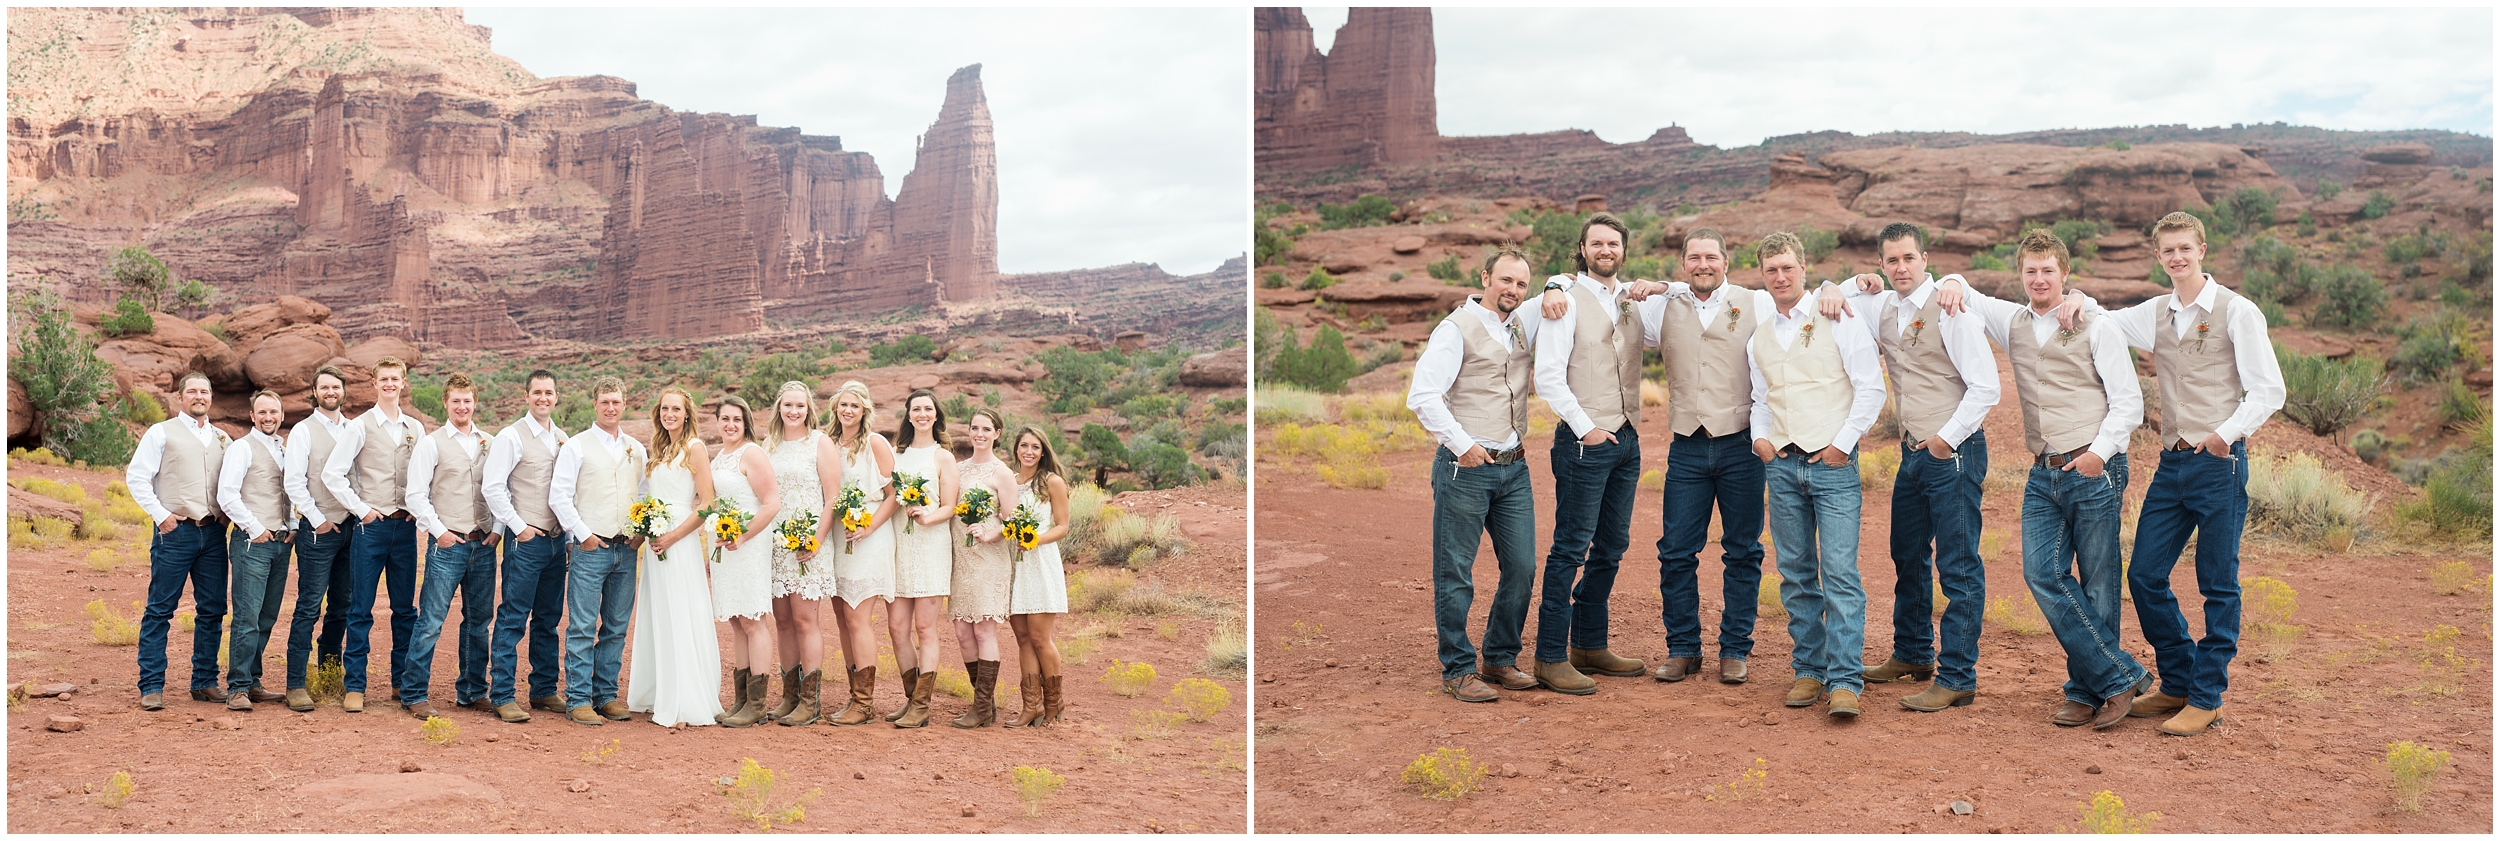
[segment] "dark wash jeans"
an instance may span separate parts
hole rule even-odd
[[[354,532],[351,524],[342,523],[327,534],[318,534],[299,517],[294,543],[297,568],[297,601],[291,617],[286,656],[286,684],[288,689],[306,688],[308,660],[314,665],[342,653],[346,615],[346,578],[350,564],[349,551]],[[315,622],[319,622],[318,647],[315,641]]]
[[[1985,569],[1977,548],[1982,529],[1980,499],[1982,482],[1989,468],[1985,431],[1973,431],[1949,459],[1937,459],[1922,449],[1903,448],[1893,492],[1890,549],[1896,573],[1892,656],[1910,664],[1937,664],[1936,684],[1952,690],[1975,690],[1978,641],[1986,602]],[[1932,583],[1940,586],[1948,603],[1940,624],[1934,620]]]
[[[1641,468],[1638,431],[1628,423],[1614,432],[1616,441],[1592,446],[1582,445],[1566,425],[1558,425],[1550,455],[1556,485],[1554,529],[1543,575],[1535,655],[1540,662],[1566,662],[1569,648],[1600,649],[1607,648],[1608,599],[1629,541],[1629,527]]]
[[[150,576],[145,607],[141,616],[137,658],[139,670],[138,689],[142,695],[162,691],[168,667],[167,648],[171,622],[179,603],[186,580],[190,585],[196,610],[189,688],[196,690],[218,688],[217,656],[227,611],[229,558],[222,528],[177,522],[172,531],[152,534],[150,553]]]
[[[417,533],[412,519],[382,518],[370,524],[354,523],[349,527],[356,533],[351,542],[349,587],[345,598],[348,621],[344,648],[345,692],[366,692],[374,601],[387,573],[391,639],[388,675],[390,685],[397,686],[404,671],[416,620],[415,589],[417,570]]]
[[[1664,629],[1670,657],[1701,657],[1698,567],[1714,503],[1721,523],[1723,609],[1718,638],[1720,658],[1745,660],[1752,650],[1764,553],[1759,537],[1764,529],[1766,476],[1765,465],[1752,450],[1750,429],[1719,436],[1675,435],[1667,457],[1662,504],[1662,535],[1657,544]]]
[[[2119,537],[2122,498],[2128,483],[2127,455],[2121,451],[2110,460],[2101,476],[2086,476],[2076,470],[2034,467],[2028,476],[2021,513],[2025,581],[2067,657],[2068,678],[2062,690],[2066,699],[2095,706],[2144,678],[2145,668],[2121,648],[2120,595],[2122,572]]]
[[[1455,679],[1478,669],[1478,652],[1470,643],[1467,624],[1474,597],[1473,571],[1481,539],[1490,532],[1499,575],[1484,636],[1483,665],[1494,667],[1516,665],[1535,576],[1533,499],[1529,468],[1524,460],[1506,465],[1486,464],[1471,468],[1458,467],[1456,455],[1440,447],[1431,468],[1434,497],[1433,540],[1434,613],[1443,680]]]
[[[2142,631],[2153,648],[2163,694],[2183,698],[2200,709],[2219,710],[2239,632],[2241,596],[2238,580],[2239,548],[2247,510],[2247,458],[2244,441],[2231,445],[2232,458],[2218,458],[2199,451],[2163,451],[2139,516],[2128,579]],[[2170,574],[2192,532],[2198,543],[2194,564],[2198,588],[2203,597],[2204,638],[2192,637],[2178,598],[2171,589]]]
[[[567,538],[560,531],[523,542],[509,530],[504,532],[501,574],[501,600],[497,607],[491,640],[489,700],[498,706],[515,701],[519,649],[526,635],[531,671],[527,681],[529,698],[560,697],[565,646],[558,630],[565,614],[569,561]]]

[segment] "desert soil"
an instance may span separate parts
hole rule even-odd
[[[2019,635],[1992,621],[1981,634],[1977,703],[1929,715],[1897,705],[1925,684],[1872,685],[1855,723],[1831,719],[1823,707],[1785,709],[1790,643],[1783,616],[1758,619],[1749,684],[1716,683],[1719,552],[1714,542],[1701,556],[1704,674],[1678,683],[1601,676],[1594,696],[1504,691],[1499,703],[1463,704],[1440,693],[1431,610],[1429,448],[1381,457],[1393,477],[1385,490],[1330,489],[1307,466],[1263,456],[1258,481],[1256,612],[1258,827],[1263,831],[2039,832],[2078,827],[2078,805],[2108,789],[2134,813],[2158,812],[2160,832],[2489,832],[2493,821],[2490,593],[2436,596],[2426,570],[2453,559],[2491,573],[2488,544],[2429,551],[2366,535],[2350,554],[2252,538],[2242,550],[2242,576],[2273,575],[2296,588],[2304,634],[2274,663],[2245,632],[2220,725],[2194,738],[2160,735],[2156,719],[2131,719],[2104,733],[2052,726],[2065,660],[2051,635]],[[1660,533],[1660,491],[1642,488],[1611,608],[1613,650],[1655,664],[1665,658],[1654,544]],[[1889,481],[1868,487],[1859,563],[1869,602],[1865,661],[1879,664],[1890,650]],[[2416,493],[2337,446],[2276,420],[2254,436],[2256,451],[2310,451],[2386,505]],[[1443,746],[1463,749],[1492,770],[1481,791],[1449,803],[1423,798],[1400,781],[1408,763]],[[2395,812],[2379,759],[2400,739],[2454,753],[2418,815]],[[1987,565],[1988,593],[2023,600],[2019,545],[2020,472],[1984,499],[1986,530],[2004,535]],[[2441,624],[2463,629],[2456,653],[2473,659],[2449,695],[2428,690],[2419,664],[2425,632]],[[2001,405],[1988,423],[1992,467],[2024,463],[2019,413]],[[1541,434],[1532,448],[1541,562],[1552,517],[1552,477]],[[1489,545],[1477,556],[1471,636],[1480,641],[1497,572]],[[1640,429],[1646,469],[1662,471],[1670,439],[1663,409],[1651,409]],[[2156,462],[2146,434],[2137,436],[2129,498],[2140,501]],[[2151,667],[2131,601],[2123,609],[2127,650]],[[1728,789],[1759,757],[1769,772],[1759,790]],[[2172,579],[2192,587],[2192,563],[2183,559]],[[1955,800],[1973,804],[1968,817],[1944,811]],[[1536,627],[1533,608],[1525,632],[1531,653]]]
[[[301,714],[273,702],[243,714],[187,698],[188,633],[172,634],[167,709],[151,713],[138,710],[134,649],[95,643],[82,605],[100,598],[133,619],[148,582],[143,547],[113,572],[94,572],[83,562],[93,543],[10,554],[7,681],[77,684],[67,699],[36,699],[8,717],[8,829],[12,832],[735,832],[755,829],[735,816],[715,783],[751,757],[777,773],[776,804],[818,790],[797,830],[867,832],[1239,831],[1245,827],[1246,688],[1241,680],[1200,673],[1198,665],[1218,619],[1188,614],[1128,618],[1119,638],[1104,639],[1084,664],[1067,666],[1068,718],[1056,728],[957,730],[947,724],[970,705],[939,690],[928,729],[900,730],[888,725],[670,729],[636,720],[587,728],[540,711],[530,723],[506,724],[475,710],[447,709],[461,733],[447,746],[426,744],[415,722],[382,697],[388,608],[376,606],[373,685],[364,714],[346,714],[333,702]],[[1244,492],[1232,484],[1126,495],[1114,502],[1133,514],[1173,513],[1193,545],[1188,553],[1147,570],[1139,581],[1207,593],[1236,606],[1246,572]],[[1164,707],[1173,683],[1190,676],[1215,678],[1234,700],[1209,723],[1183,723],[1165,738],[1137,740],[1132,713]],[[1065,776],[1065,785],[1030,819],[1009,779],[1017,765],[1045,766]],[[1099,678],[1113,658],[1160,665],[1160,680],[1135,699],[1115,696]],[[14,473],[80,481],[95,496],[117,476],[21,464]],[[91,793],[120,769],[130,772],[136,791],[120,809],[104,808]],[[435,652],[435,692],[445,710],[457,662],[448,638]],[[999,697],[1003,713],[1017,707],[1015,654],[1008,644]],[[267,681],[283,687],[283,626],[269,646]],[[881,713],[902,704],[897,679],[882,674],[876,700]],[[66,713],[84,720],[77,732],[49,732],[47,717]],[[834,662],[825,690],[836,706],[847,695]],[[1062,639],[1093,619],[1071,616],[1061,622]],[[584,755],[613,741],[619,749],[595,763]],[[960,668],[950,631],[942,661]],[[1157,621],[1173,622],[1174,638],[1160,638]],[[827,612],[827,660],[837,657]]]

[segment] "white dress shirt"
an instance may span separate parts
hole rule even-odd
[[[612,459],[622,460],[630,453],[643,451],[643,445],[619,432],[611,434],[594,425],[574,437],[575,446],[566,447],[557,454],[550,486],[550,507],[575,543],[594,536],[587,528],[575,505],[581,460],[581,446],[602,446]],[[638,488],[647,488],[648,478],[646,474],[638,483]]]
[[[373,510],[351,486],[349,475],[365,441],[365,433],[361,415],[354,421],[345,422],[337,431],[337,441],[321,473],[322,484],[348,509],[353,517],[360,520]],[[395,417],[385,413],[378,418],[386,427],[394,425],[401,426],[408,437],[422,439],[426,433],[421,423],[413,416],[401,410]],[[367,411],[367,415],[382,411],[378,406]]]
[[[512,498],[509,479],[519,462],[524,436],[536,437],[549,452],[559,452],[566,438],[565,433],[550,421],[542,425],[534,416],[525,414],[522,418],[499,431],[490,447],[484,467],[484,483],[482,493],[488,512],[506,529],[517,535],[529,527],[520,516]]]
[[[431,501],[433,475],[441,459],[436,435],[429,434],[419,439],[411,455],[404,498],[418,528],[431,537],[439,537],[448,529],[437,516]],[[452,438],[459,445],[475,451],[489,439],[473,422],[466,430],[452,426]]]
[[[1706,299],[1692,290],[1686,281],[1669,281],[1665,298],[1689,297],[1695,301],[1695,313],[1700,326],[1705,329],[1715,326],[1725,309],[1732,301],[1740,308],[1751,308],[1757,311],[1771,309],[1774,305],[1767,292],[1724,282]],[[1806,303],[1813,304],[1813,295],[1809,293]],[[1663,308],[1660,313],[1663,319]]]
[[[151,523],[161,523],[173,515],[160,501],[153,487],[156,475],[161,470],[167,425],[160,423],[149,427],[142,436],[127,468],[125,482],[134,501],[152,517]],[[191,432],[204,444],[214,445],[223,433],[204,417],[194,419],[186,413],[176,416],[177,425]],[[213,497],[210,502],[213,509],[216,501]]]
[[[313,475],[320,469],[310,464],[310,446],[300,446],[288,450],[284,468],[283,486],[291,504],[301,523],[308,527],[319,527],[321,514],[311,492],[311,483],[318,480]],[[316,409],[305,422],[321,423],[333,438],[334,449],[349,423],[342,413],[324,412]]]
[[[1568,387],[1568,367],[1576,331],[1575,319],[1577,299],[1565,294],[1565,312],[1558,318],[1543,318],[1535,329],[1533,378],[1537,395],[1545,400],[1552,411],[1579,437],[1586,436],[1594,424]],[[1656,346],[1659,338],[1657,328],[1663,318],[1665,296],[1654,295],[1633,305],[1644,331],[1643,346]],[[1571,276],[1556,275],[1552,279],[1583,285],[1600,299],[1619,303],[1628,285],[1619,278],[1610,284],[1600,282],[1583,273]]]
[[[2130,434],[2142,422],[2143,394],[2123,335],[2106,314],[2095,318],[2085,334],[2090,344],[2094,368],[2101,378],[2108,410],[2089,449],[2105,461],[2126,450]],[[1964,297],[1969,312],[1978,316],[1989,339],[2010,352],[2010,333],[2013,321],[2028,304],[2000,300],[1966,288]],[[2055,316],[2035,311],[2031,324],[2036,346],[2046,347],[2060,328]]]
[[[1415,412],[1421,425],[1454,454],[1465,454],[1470,444],[1484,447],[1490,454],[1519,446],[1522,432],[1516,431],[1500,441],[1473,437],[1464,430],[1449,409],[1445,398],[1460,371],[1466,353],[1459,328],[1445,319],[1436,326],[1417,358],[1406,406]],[[1459,312],[1482,319],[1488,331],[1504,349],[1517,351],[1509,327],[1516,326],[1522,331],[1530,349],[1534,349],[1541,321],[1521,317],[1517,310],[1506,316],[1482,304],[1479,296],[1470,296]]]
[[[1854,387],[1850,411],[1830,445],[1845,453],[1849,452],[1879,417],[1885,394],[1876,341],[1866,325],[1871,319],[1845,316],[1825,323],[1841,355],[1844,370]],[[1778,313],[1776,305],[1760,307],[1756,316],[1757,330],[1769,329],[1783,348],[1793,347],[1802,325],[1808,323],[1818,306],[1811,295],[1800,298],[1791,314]],[[1747,360],[1752,386],[1751,426],[1757,440],[1767,440],[1767,433],[1774,428],[1769,403],[1769,387],[1754,353],[1755,344],[1747,342]]]
[[[1987,347],[1983,326],[1967,307],[1961,315],[1943,314],[1939,326],[1939,337],[1948,358],[1964,381],[1965,391],[1954,412],[1938,430],[1938,436],[1944,438],[1948,446],[1958,449],[1964,439],[1982,426],[1989,410],[2000,401],[2002,390],[1994,356]],[[1839,283],[1844,299],[1870,298],[1876,313],[1886,300],[1896,300],[1894,324],[1877,326],[1901,337],[1922,308],[1933,298],[1941,281],[1931,274],[1905,298],[1890,288],[1870,297],[1855,283]],[[1948,274],[1942,281],[1962,281],[1958,274]]]
[[[2257,304],[2243,296],[2237,296],[2225,318],[2235,352],[2235,366],[2243,392],[2239,406],[2214,432],[2227,443],[2245,438],[2282,407],[2288,391],[2268,337],[2265,319]],[[2107,311],[2103,320],[2112,322],[2132,347],[2149,351],[2153,349],[2161,297],[2121,310]],[[2216,283],[2208,273],[2203,288],[2193,301],[2181,302],[2174,293],[2167,308],[2175,338],[2185,338],[2201,316],[2213,313]],[[2088,306],[2098,311],[2097,303]]]
[[[251,463],[250,443],[256,441],[268,451],[275,463],[286,465],[286,454],[281,442],[255,429],[226,449],[216,484],[216,498],[218,506],[235,526],[241,528],[246,535],[257,540],[272,527],[290,528],[291,524],[262,524],[246,507],[242,498],[241,487]]]

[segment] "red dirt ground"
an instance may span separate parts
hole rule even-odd
[[[299,715],[273,703],[246,714],[187,699],[188,633],[173,634],[167,709],[149,714],[136,708],[134,649],[96,644],[81,606],[99,597],[123,611],[146,592],[144,544],[113,572],[92,572],[83,561],[93,544],[12,553],[8,567],[8,683],[78,683],[69,699],[36,699],[8,717],[8,829],[12,832],[732,832],[748,830],[713,784],[750,756],[779,774],[779,799],[818,788],[801,831],[899,832],[1240,831],[1245,825],[1246,686],[1239,680],[1200,674],[1198,666],[1217,619],[1189,614],[1129,618],[1121,638],[1106,639],[1084,664],[1068,666],[1065,727],[964,732],[946,725],[969,704],[938,691],[930,728],[908,732],[887,725],[668,729],[637,720],[589,729],[545,713],[516,726],[468,709],[443,713],[462,728],[455,742],[439,747],[421,742],[417,724],[386,700],[369,697],[366,714],[346,715],[333,703]],[[1237,609],[1246,568],[1244,494],[1237,485],[1125,495],[1117,503],[1132,513],[1174,512],[1194,548],[1140,576],[1177,590],[1200,590]],[[1234,701],[1210,723],[1183,723],[1166,739],[1132,740],[1132,712],[1162,707],[1173,682],[1191,676],[1216,677]],[[1037,818],[1027,818],[1008,777],[1015,765],[1049,766],[1067,780]],[[1118,698],[1098,680],[1113,658],[1162,664],[1160,680],[1138,698]],[[131,772],[136,792],[120,809],[106,809],[89,794],[118,769]],[[77,479],[97,496],[113,475],[20,464],[14,474]],[[436,693],[446,697],[456,666],[454,645],[441,644],[436,654]],[[1001,712],[1017,707],[1013,650],[1002,667]],[[387,611],[378,609],[374,637],[377,690],[388,633]],[[902,702],[897,680],[883,675],[877,699],[881,713]],[[78,733],[48,732],[46,716],[67,713],[85,719]],[[283,685],[283,627],[271,642],[268,674]],[[595,765],[581,756],[613,738],[622,749]],[[1062,639],[1093,618],[1072,616],[1062,622]],[[1175,639],[1158,638],[1157,618],[1176,623]],[[948,632],[946,662],[960,665]]]
[[[1428,449],[1383,456],[1393,482],[1384,490],[1329,489],[1308,466],[1262,457],[1257,535],[1258,825],[1262,831],[1327,831],[2043,832],[2078,827],[2078,806],[2103,789],[2117,793],[2132,813],[2160,812],[2157,832],[2490,832],[2493,822],[2490,594],[2434,595],[2426,570],[2437,561],[2462,560],[2489,574],[2487,543],[2433,553],[2368,538],[2347,556],[2289,543],[2250,540],[2243,551],[2242,576],[2277,576],[2300,593],[2296,621],[2308,628],[2282,662],[2261,662],[2245,633],[2222,723],[2192,739],[2157,734],[2157,720],[2132,719],[2106,732],[2059,728],[2044,720],[2059,702],[2065,662],[2051,635],[2020,636],[1991,621],[1982,632],[1977,704],[1928,716],[1897,705],[1924,684],[1872,686],[1856,723],[1780,704],[1790,679],[1785,618],[1758,619],[1751,683],[1732,687],[1715,682],[1718,599],[1716,543],[1701,558],[1704,675],[1678,684],[1602,676],[1595,696],[1505,691],[1500,703],[1462,704],[1439,693],[1430,606]],[[1665,656],[1653,546],[1660,532],[1659,491],[1643,488],[1611,609],[1614,650],[1655,663]],[[1889,484],[1869,487],[1859,561],[1869,598],[1866,661],[1879,663],[1889,650],[1892,570],[1886,548]],[[2416,816],[2395,812],[2379,763],[2388,743],[2420,741],[2455,754]],[[1422,798],[1400,782],[1406,764],[1440,747],[1463,748],[1494,771],[1481,791],[1450,803]],[[1986,529],[2005,534],[1988,567],[1989,594],[2021,599],[2018,472],[2010,491],[1993,488],[1984,504]],[[2279,419],[2256,435],[2257,449],[2314,451],[2378,496],[2381,514],[2402,484]],[[2422,636],[2436,624],[2462,628],[2457,653],[2473,659],[2452,695],[2421,689]],[[2023,458],[2019,413],[2000,405],[1987,424],[1994,466]],[[1541,435],[1532,454],[1541,560],[1552,518],[1551,475]],[[1471,635],[1480,640],[1497,572],[1489,546],[1479,551]],[[1665,467],[1665,411],[1652,409],[1641,429],[1647,469]],[[1758,758],[1768,761],[1767,784],[1737,801],[1726,789]],[[2139,435],[2129,499],[2141,499],[2156,455]],[[2150,667],[2131,602],[2123,610],[2127,649]],[[1955,799],[1975,805],[1967,818],[1939,812]]]

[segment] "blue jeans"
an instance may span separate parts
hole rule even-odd
[[[320,660],[339,653],[343,643],[346,612],[344,576],[350,567],[347,557],[354,529],[344,524],[327,534],[318,534],[299,517],[293,546],[297,563],[297,592],[286,652],[286,686],[292,690],[306,687],[307,665],[315,651],[315,622],[320,622]]]
[[[228,553],[232,572],[230,605],[233,619],[228,651],[227,685],[230,692],[243,692],[260,687],[265,649],[284,600],[291,544],[277,539],[288,535],[277,531],[267,543],[252,543],[240,528],[229,529]]]
[[[2153,647],[2163,695],[2183,698],[2199,709],[2220,710],[2230,660],[2235,656],[2242,600],[2238,583],[2239,547],[2247,511],[2245,442],[2235,442],[2229,460],[2194,451],[2164,451],[2140,512],[2128,581],[2144,636]],[[2204,638],[2192,638],[2179,602],[2170,585],[2170,574],[2192,531],[2198,542],[2194,563],[2199,590],[2203,596]]]
[[[1848,464],[1834,466],[1811,464],[1805,456],[1781,455],[1766,466],[1767,516],[1774,539],[1782,605],[1789,612],[1789,632],[1794,644],[1791,667],[1797,676],[1816,679],[1827,688],[1862,692],[1866,594],[1861,584],[1857,558],[1863,498],[1854,452]]]
[[[1556,486],[1554,528],[1543,577],[1543,595],[1540,602],[1535,657],[1540,662],[1566,662],[1568,648],[1607,649],[1608,601],[1628,539],[1640,468],[1638,431],[1628,423],[1614,432],[1615,442],[1585,447],[1564,424],[1557,427],[1550,455]]]
[[[216,661],[226,613],[228,568],[227,546],[218,528],[178,522],[171,532],[154,533],[151,540],[149,585],[146,604],[140,620],[138,689],[142,695],[162,691],[168,666],[166,650],[170,629],[186,580],[190,584],[197,615],[193,636],[191,690],[213,689],[219,686]]]
[[[563,670],[563,649],[558,627],[564,616],[568,570],[566,541],[561,534],[544,535],[524,542],[509,531],[504,532],[501,595],[493,628],[488,699],[498,705],[514,702],[519,653],[523,637],[527,637],[531,669],[528,698],[558,697]]]
[[[447,548],[429,543],[427,565],[419,601],[420,609],[411,639],[409,656],[396,686],[403,704],[429,700],[431,671],[437,644],[456,590],[462,603],[457,652],[456,703],[465,704],[487,697],[487,653],[495,606],[495,549],[479,541],[461,541]]]
[[[2108,462],[2101,477],[2088,477],[2073,469],[2034,468],[2030,471],[2021,508],[2025,581],[2067,657],[2068,679],[2062,690],[2066,699],[2094,706],[2138,683],[2147,671],[2121,648],[2120,602],[2121,562],[2118,539],[2122,498],[2128,481],[2127,456],[2121,451]]]
[[[1985,569],[1977,548],[1982,529],[1980,499],[1982,482],[1989,468],[1985,431],[1973,431],[1949,459],[1937,459],[1923,450],[1904,447],[1892,494],[1890,548],[1896,574],[1892,657],[1911,664],[1937,664],[1936,685],[1959,691],[1975,690],[1979,634],[1986,604]],[[1939,628],[1934,616],[1932,582],[1940,586],[1948,603]]]
[[[568,590],[568,625],[565,635],[566,671],[574,677],[566,688],[567,707],[599,705],[616,699],[623,652],[635,596],[636,552],[622,542],[612,542],[596,550],[573,549]]]
[[[1670,657],[1701,657],[1698,566],[1715,502],[1722,528],[1723,606],[1718,639],[1721,659],[1745,660],[1750,654],[1762,573],[1765,466],[1752,451],[1749,429],[1721,436],[1676,435],[1668,453],[1662,502],[1662,535],[1657,544],[1664,629]]]
[[[1486,464],[1471,468],[1458,468],[1456,457],[1444,446],[1433,461],[1431,478],[1434,494],[1433,539],[1434,612],[1443,680],[1455,679],[1478,669],[1478,657],[1466,629],[1474,594],[1473,571],[1481,538],[1490,531],[1499,575],[1484,638],[1484,665],[1495,667],[1516,665],[1535,575],[1533,500],[1529,466],[1523,461],[1505,465]]]
[[[412,520],[384,518],[369,524],[351,525],[350,580],[346,599],[347,621],[344,650],[345,691],[362,693],[366,690],[374,600],[386,574],[390,612],[391,649],[389,661],[389,684],[398,686],[405,667],[415,623],[416,532]]]

